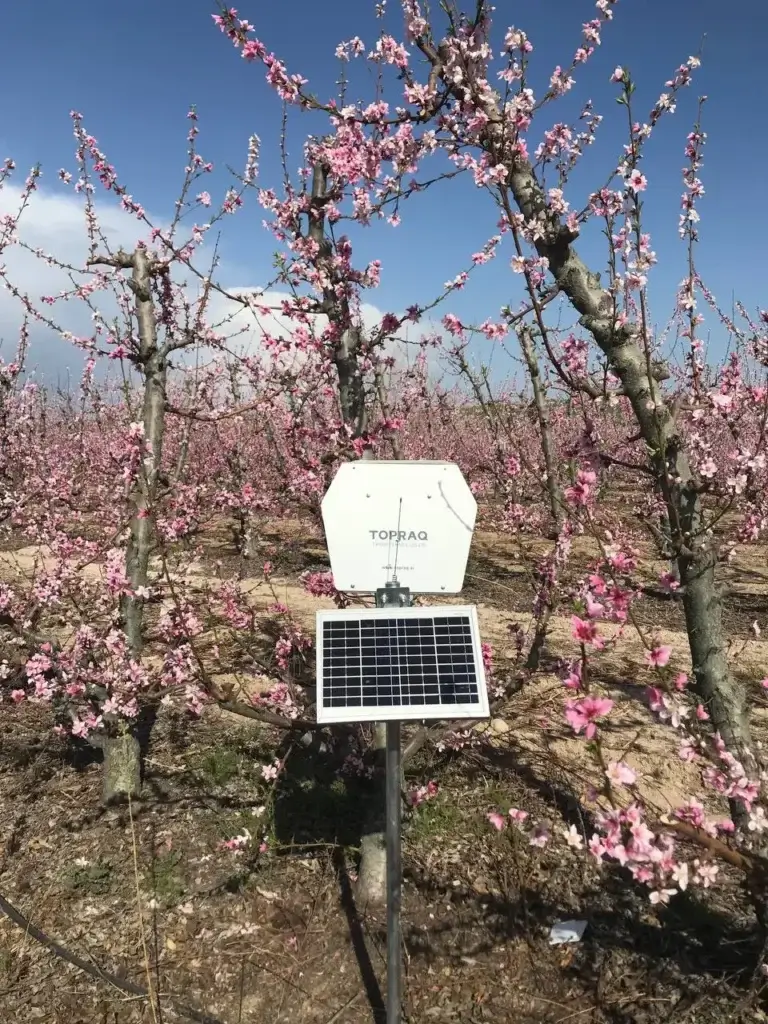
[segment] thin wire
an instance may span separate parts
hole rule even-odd
[[[389,536],[388,537],[387,565],[387,574],[386,583],[391,582],[390,577],[390,573],[392,565],[391,550],[391,531],[388,531]]]
[[[397,565],[400,537],[400,531],[402,508],[402,496],[399,500],[399,505],[397,527],[397,536],[393,574],[393,581],[397,581]]]

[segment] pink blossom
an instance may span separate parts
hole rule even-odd
[[[663,667],[668,664],[672,652],[672,648],[668,646],[659,646],[646,653],[646,661],[651,665],[655,667]]]
[[[605,605],[595,601],[590,593],[588,591],[585,598],[586,611],[589,619],[599,619],[603,617],[605,613]]]
[[[574,505],[585,506],[589,503],[593,492],[593,486],[598,478],[592,470],[578,470],[576,483],[565,490],[564,494],[567,500]]]
[[[411,807],[415,807],[419,806],[424,802],[434,798],[438,792],[438,784],[434,781],[429,781],[426,786],[418,787],[411,790],[407,796],[407,801]]]
[[[581,618],[575,615],[571,617],[572,635],[573,639],[577,640],[583,644],[589,644],[599,650],[605,646],[604,640],[599,636],[598,629],[595,623]]]
[[[505,826],[505,819],[499,812],[491,812],[486,815],[487,819],[497,831],[501,831]]]
[[[675,816],[678,820],[686,822],[699,829],[703,828],[705,823],[705,815],[703,806],[700,801],[692,798],[684,805],[676,809]]]
[[[567,845],[576,849],[582,849],[584,845],[584,841],[582,836],[579,832],[575,825],[571,825],[568,829],[564,829],[562,834],[564,835]]]
[[[577,662],[571,666],[568,672],[563,679],[563,683],[566,688],[574,690],[580,689],[582,684],[582,667],[581,662]]]
[[[768,820],[764,808],[759,805],[751,810],[747,826],[750,831],[755,831],[759,833],[765,831],[768,827]]]
[[[676,883],[681,892],[687,890],[689,882],[689,868],[687,863],[683,862],[677,864],[673,867],[671,872],[673,881]]]
[[[608,585],[606,581],[601,575],[594,574],[588,577],[588,581],[591,589],[596,595],[601,596],[605,594],[608,588]]]
[[[621,550],[614,550],[609,553],[609,562],[612,567],[617,570],[627,572],[631,572],[636,566],[636,560],[629,552]]]
[[[710,395],[712,403],[717,409],[724,411],[728,411],[731,407],[733,403],[733,394],[728,394],[714,393]]]
[[[719,869],[719,865],[713,861],[702,861],[694,859],[695,879],[703,888],[709,888],[716,880]]]
[[[628,186],[636,193],[645,190],[647,187],[647,180],[643,174],[637,169],[631,171],[627,181]]]
[[[665,572],[658,578],[662,589],[669,593],[675,592],[680,588],[680,584],[673,572]]]
[[[698,754],[694,740],[686,738],[681,741],[678,751],[678,755],[680,759],[686,762],[692,762],[698,758]]]
[[[548,843],[551,836],[549,830],[544,826],[538,826],[529,841],[529,845],[542,848]]]
[[[671,897],[675,895],[676,891],[675,889],[663,889],[650,892],[650,903],[657,905],[665,905],[669,903]]]
[[[633,769],[629,767],[624,761],[620,762],[611,762],[608,766],[606,774],[611,783],[616,786],[631,786],[636,782],[637,776]]]
[[[578,700],[567,701],[565,715],[566,719],[577,735],[584,730],[586,739],[592,739],[596,733],[596,721],[610,713],[614,705],[613,701],[607,698],[600,698],[588,696]]]
[[[219,845],[221,849],[225,849],[239,855],[252,840],[251,833],[245,828],[242,833],[231,838],[231,839],[222,841]]]
[[[589,841],[588,846],[590,853],[600,862],[607,853],[608,849],[603,838],[597,834],[593,834]]]
[[[491,675],[493,671],[493,660],[494,654],[492,645],[486,642],[482,642],[481,647],[483,664],[487,675]]]

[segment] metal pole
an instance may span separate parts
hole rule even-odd
[[[399,721],[389,721],[386,725],[386,839],[387,875],[387,1024],[400,1024],[402,995],[401,966],[401,896],[402,874],[401,847],[401,749]]]
[[[402,999],[401,911],[402,871],[401,842],[401,722],[389,720],[386,724],[386,772],[385,795],[386,840],[387,928],[387,989],[386,1024],[400,1024]],[[394,574],[392,579],[376,592],[376,607],[409,607],[411,602],[409,589],[400,587]]]

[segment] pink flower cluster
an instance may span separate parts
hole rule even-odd
[[[439,787],[437,783],[431,780],[426,785],[414,788],[409,791],[406,797],[408,804],[412,807],[417,807],[426,801],[433,799],[437,796]]]
[[[287,683],[277,683],[264,693],[253,695],[251,699],[254,705],[267,708],[290,719],[294,719],[299,716],[300,710]]]

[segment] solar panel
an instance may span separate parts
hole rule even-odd
[[[418,608],[382,608],[359,610],[319,611],[317,615],[317,722],[349,722],[375,720],[488,718],[488,700],[475,607],[432,607]]]

